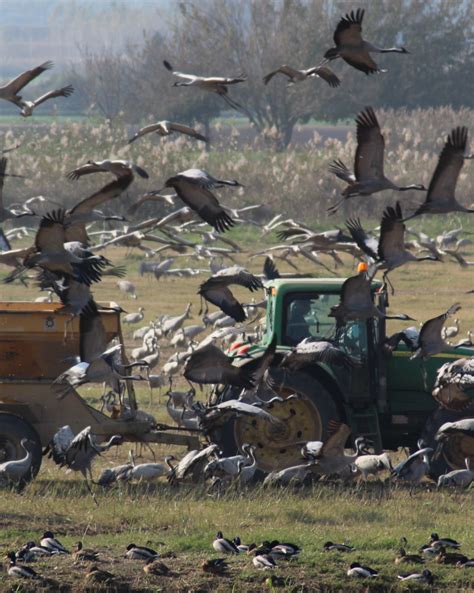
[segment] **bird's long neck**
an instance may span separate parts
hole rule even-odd
[[[393,47],[391,48],[376,48],[373,50],[371,51],[375,51],[379,53],[408,53],[402,48],[397,47]]]
[[[100,451],[106,451],[115,444],[116,441],[113,435],[105,444],[99,445],[95,445],[95,447],[100,449]]]
[[[26,454],[25,457],[19,460],[21,462],[28,462],[32,457],[32,455],[31,450],[30,452],[22,442],[21,445],[23,448]]]
[[[411,184],[407,186],[400,186],[397,188],[399,192],[400,191],[405,191],[414,190],[423,191],[427,191],[427,190],[423,185],[415,184]]]
[[[251,458],[252,462],[252,464],[248,467],[256,467],[257,463],[257,460],[256,460],[253,447],[252,446],[249,450],[249,457]]]
[[[440,261],[438,260],[440,259],[433,255],[427,255],[429,256],[417,257],[416,256],[416,260],[419,261]]]
[[[169,456],[168,455],[165,459],[165,462],[168,466],[169,467],[172,474],[175,474],[175,465],[174,467],[171,463],[171,460]]]

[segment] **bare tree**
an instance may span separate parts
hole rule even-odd
[[[72,72],[74,76],[74,83],[77,88],[89,101],[92,107],[97,109],[104,117],[112,122],[121,113],[125,111],[127,104],[130,80],[130,61],[122,52],[108,48],[104,48],[98,52],[92,53],[87,49],[81,49],[82,60],[79,66],[74,66]]]

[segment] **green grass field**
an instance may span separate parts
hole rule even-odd
[[[474,557],[474,492],[438,492],[428,483],[414,491],[374,481],[363,487],[321,483],[308,488],[264,491],[258,486],[241,491],[232,490],[216,498],[200,487],[184,486],[172,488],[163,479],[152,485],[128,485],[105,492],[97,491],[98,507],[94,504],[81,480],[74,474],[67,474],[46,460],[37,479],[21,494],[2,490],[0,498],[0,556],[30,539],[38,540],[45,529],[52,529],[68,547],[82,538],[86,547],[99,550],[101,559],[99,566],[117,575],[117,590],[131,591],[256,592],[278,590],[289,592],[430,591],[430,587],[401,585],[395,575],[417,567],[407,565],[400,568],[394,562],[402,535],[408,538],[410,553],[427,541],[432,531],[461,540],[464,554]],[[397,292],[391,299],[391,311],[409,313],[418,323],[445,310],[455,302],[462,302],[460,338],[474,325],[473,296],[465,293],[474,287],[473,273],[452,263],[427,262],[402,268],[390,275]],[[187,302],[193,302],[191,323],[199,322],[197,288],[203,277],[157,280],[137,274],[141,255],[116,248],[105,253],[114,263],[127,265],[129,279],[137,285],[138,301],[132,301],[118,293],[113,279],[107,278],[93,290],[97,301],[117,300],[129,313],[141,305],[145,307],[147,322],[162,313],[177,314],[183,312]],[[280,563],[274,573],[284,578],[285,586],[271,588],[264,583],[268,575],[254,568],[249,557],[231,558],[229,576],[207,576],[199,567],[204,559],[217,556],[210,546],[219,528],[228,537],[239,535],[245,543],[267,539],[289,540],[301,546],[303,550],[298,560],[288,564]],[[86,584],[87,566],[73,564],[71,558],[59,557],[34,565],[38,572],[54,580],[66,591],[99,590]],[[148,577],[143,573],[141,562],[122,559],[125,548],[129,542],[156,547],[165,554],[173,552],[175,556],[163,559],[174,574],[169,577]],[[474,592],[474,570],[440,566],[431,561],[426,565],[436,576],[434,591]],[[260,270],[263,258],[249,260],[249,254],[264,246],[254,232],[241,229],[228,233],[231,238],[238,237],[246,251],[236,259],[255,271]],[[380,570],[381,576],[371,582],[348,582],[345,572],[351,561],[359,561]],[[156,395],[150,404],[148,388],[140,385],[136,391],[142,408],[165,420],[164,398]],[[29,288],[2,285],[1,300],[30,300],[39,295],[32,283]],[[358,549],[350,555],[333,555],[321,552],[326,540],[349,542]],[[96,477],[101,468],[118,464],[127,457],[128,446],[104,455],[93,468]],[[0,592],[39,591],[38,584],[31,587],[7,577],[0,579]],[[98,387],[85,387],[79,392],[91,402],[97,401]],[[154,447],[158,461],[171,451],[179,455],[178,448]],[[346,259],[346,265],[337,272],[344,276],[351,273],[352,260]],[[320,274],[319,270],[298,261],[302,270]],[[162,361],[173,352],[163,343]],[[125,339],[130,348],[132,329],[126,328]],[[248,292],[235,291],[242,300],[249,300]],[[185,266],[187,260],[179,257],[174,265]],[[275,237],[267,237],[265,245],[275,244]],[[291,271],[285,264],[278,264],[282,271]],[[151,460],[150,453],[143,451],[144,459]],[[204,263],[189,262],[202,268]]]

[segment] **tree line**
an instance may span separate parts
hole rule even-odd
[[[295,125],[314,119],[332,121],[350,118],[364,106],[413,109],[449,105],[455,108],[474,106],[474,3],[461,0],[396,0],[360,1],[356,4],[335,0],[188,0],[179,3],[179,9],[170,17],[165,33],[145,33],[142,42],[126,45],[122,48],[81,49],[82,58],[67,75],[77,89],[76,105],[114,121],[137,124],[151,120],[168,119],[190,124],[199,122],[209,131],[210,121],[230,109],[221,98],[195,89],[173,87],[173,77],[163,66],[163,60],[168,59],[176,70],[203,75],[248,75],[248,81],[231,88],[230,95],[243,107],[242,114],[267,143],[283,149],[290,142]],[[263,84],[263,76],[284,63],[302,69],[318,64],[326,50],[333,45],[332,36],[340,16],[357,7],[366,8],[363,26],[363,37],[380,46],[403,45],[410,51],[407,55],[379,55],[376,60],[389,72],[368,76],[354,70],[339,60],[331,65],[343,82],[339,88],[331,88],[318,78],[288,87],[285,77],[275,77],[267,86]]]

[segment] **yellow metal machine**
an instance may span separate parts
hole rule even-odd
[[[189,447],[199,447],[198,437],[189,433],[167,432],[139,414],[132,382],[127,383],[128,399],[127,414],[117,418],[112,418],[89,405],[76,391],[71,391],[63,400],[58,400],[58,394],[52,383],[63,372],[73,364],[70,360],[79,355],[79,319],[65,313],[61,303],[14,302],[0,302],[0,462],[21,457],[25,454],[20,441],[25,437],[32,443],[33,455],[32,476],[36,475],[41,464],[41,451],[60,427],[68,424],[75,433],[90,425],[93,434],[104,440],[115,434],[121,434],[126,441],[183,445]],[[112,308],[104,307],[99,309],[109,342],[116,338],[123,344],[119,312]]]

